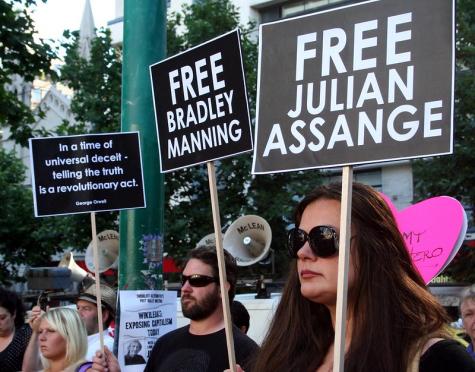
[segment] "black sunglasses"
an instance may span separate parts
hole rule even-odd
[[[299,249],[303,247],[307,240],[311,249],[315,256],[324,258],[334,256],[338,251],[339,244],[338,239],[338,235],[335,229],[329,226],[316,226],[311,229],[309,233],[307,233],[303,230],[299,228],[294,228],[289,231],[287,244],[288,248],[288,252],[291,258],[297,258],[297,253]]]
[[[191,287],[204,287],[210,284],[211,283],[219,283],[219,278],[212,277],[204,275],[196,274],[194,274],[189,276],[185,275],[181,275],[181,281],[183,287],[187,280]]]

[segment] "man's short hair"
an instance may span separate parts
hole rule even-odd
[[[242,329],[244,325],[246,334],[248,330],[250,325],[250,317],[249,313],[245,307],[241,302],[234,300],[231,304],[230,309],[231,311],[232,321],[238,328]]]
[[[185,262],[183,267],[184,268],[190,259],[197,259],[210,266],[212,270],[212,275],[217,278],[219,278],[219,272],[217,255],[215,246],[208,245],[206,246],[200,246],[195,248],[190,251]],[[235,258],[228,252],[224,248],[224,258],[226,273],[227,280],[230,284],[230,288],[228,292],[228,295],[230,302],[233,300],[235,293],[237,278],[237,274],[238,270]]]

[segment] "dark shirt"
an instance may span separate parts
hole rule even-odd
[[[419,372],[475,372],[475,362],[460,343],[453,340],[443,340],[436,343],[427,350],[421,357],[419,367]]]
[[[473,347],[474,346],[470,343],[467,347],[466,350],[470,355],[474,360],[475,358],[475,353]]]
[[[30,339],[32,332],[31,328],[27,325],[23,325],[23,326],[15,330],[15,334],[14,337],[10,343],[0,354],[0,370],[3,372],[10,372],[21,371],[23,358],[25,351]]]
[[[152,351],[144,372],[222,372],[229,367],[226,339],[224,329],[214,333],[206,335],[194,335],[189,332],[189,325],[168,333],[157,340]],[[250,372],[251,365],[253,357],[258,350],[257,344],[251,339],[240,331],[237,327],[233,326],[233,336],[236,361],[246,372]]]

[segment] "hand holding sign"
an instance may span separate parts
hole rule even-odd
[[[382,193],[383,197],[388,204],[394,215],[414,264],[427,284],[445,269],[457,253],[463,241],[467,227],[467,218],[463,207],[456,199],[446,196],[430,198],[400,211],[398,211],[387,196]]]

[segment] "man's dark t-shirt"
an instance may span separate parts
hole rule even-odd
[[[159,338],[153,348],[144,372],[222,372],[229,367],[225,333],[224,329],[214,333],[206,335],[194,335],[189,332],[189,325],[171,332]],[[258,351],[258,345],[251,339],[240,331],[237,327],[233,326],[233,335],[236,361],[246,372],[250,372],[252,359]]]

